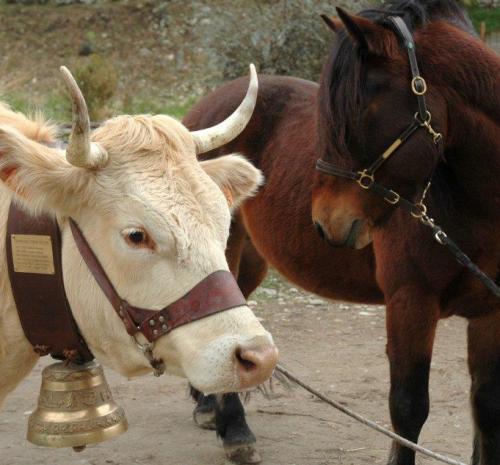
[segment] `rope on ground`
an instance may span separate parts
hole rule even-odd
[[[410,441],[387,429],[368,419],[339,403],[330,399],[298,378],[280,365],[278,365],[275,369],[289,380],[298,385],[324,402],[352,418],[369,427],[389,437],[398,443],[417,452],[447,464],[452,465],[466,465],[465,463],[434,452]]]

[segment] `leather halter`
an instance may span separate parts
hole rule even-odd
[[[209,275],[201,281],[184,296],[160,310],[153,310],[136,307],[130,304],[118,294],[103,268],[75,221],[70,219],[70,227],[76,244],[81,255],[99,286],[124,324],[129,335],[134,336],[139,332],[143,334],[149,342],[154,342],[162,336],[183,325],[226,310],[245,305],[246,301],[233,276],[229,271],[219,270]]]
[[[136,307],[130,304],[118,294],[99,261],[75,221],[70,217],[69,223],[77,247],[89,270],[117,314],[124,324],[127,333],[136,339],[137,346],[148,360],[154,371],[154,376],[159,376],[165,372],[164,362],[155,358],[153,354],[153,343],[162,336],[181,326],[220,312],[244,305],[246,301],[233,276],[229,271],[221,270],[214,272],[206,277],[181,298],[160,310],[153,310]],[[149,343],[145,344],[138,342],[136,338],[138,333],[142,333]]]
[[[442,135],[434,130],[431,124],[431,114],[426,105],[425,94],[427,90],[426,82],[420,74],[415,51],[415,44],[412,36],[404,21],[399,17],[390,16],[389,20],[393,23],[399,36],[403,40],[409,59],[412,78],[410,87],[417,100],[418,108],[413,120],[407,127],[381,155],[368,167],[357,172],[343,169],[321,159],[316,162],[316,169],[327,174],[345,178],[355,181],[363,190],[372,190],[381,196],[391,205],[397,205],[408,206],[412,214],[417,215],[424,211],[422,200],[417,204],[408,201],[392,190],[375,181],[375,173],[397,150],[403,144],[420,128],[425,128],[432,137],[434,143],[437,147],[442,139]],[[424,191],[424,195],[430,186],[430,182]]]
[[[392,23],[408,54],[412,78],[410,87],[417,100],[418,110],[414,116],[414,120],[383,153],[368,167],[359,171],[352,171],[343,169],[321,159],[316,161],[316,169],[323,173],[355,181],[362,189],[371,191],[383,198],[389,204],[402,208],[423,224],[431,229],[435,239],[438,243],[446,247],[459,263],[464,266],[473,274],[496,296],[500,298],[500,286],[474,264],[471,260],[427,213],[427,208],[424,202],[427,193],[431,185],[432,175],[428,182],[419,201],[415,203],[405,198],[393,190],[375,181],[375,172],[391,157],[394,152],[420,128],[425,128],[432,138],[435,145],[439,146],[442,141],[442,135],[434,130],[431,124],[431,114],[426,105],[425,96],[427,89],[426,81],[420,74],[416,57],[414,40],[411,33],[402,18],[397,16],[389,16],[388,18]]]

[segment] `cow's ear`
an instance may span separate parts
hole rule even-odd
[[[219,187],[225,195],[231,210],[235,209],[247,198],[255,194],[259,186],[263,184],[264,177],[260,170],[255,167],[243,157],[239,155],[228,155],[213,159],[199,162],[203,169]]]
[[[64,151],[40,144],[28,138],[12,127],[0,125],[0,182],[10,189],[22,202],[28,209],[35,212],[69,213],[78,205],[81,198],[80,193],[87,187],[91,175],[85,170],[77,168],[69,164],[66,160]]]

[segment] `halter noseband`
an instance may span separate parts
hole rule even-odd
[[[405,199],[396,192],[375,181],[375,173],[418,129],[425,128],[432,138],[435,145],[439,144],[442,139],[442,135],[434,130],[431,124],[431,114],[426,105],[425,94],[427,90],[427,83],[420,74],[416,57],[414,40],[406,24],[400,17],[390,16],[389,20],[393,23],[399,36],[403,41],[408,54],[412,78],[410,86],[412,93],[416,96],[418,108],[411,123],[377,159],[368,167],[359,171],[351,171],[343,169],[321,159],[317,161],[316,166],[317,170],[327,174],[353,180],[364,190],[371,190],[382,197],[391,205],[405,207],[414,216],[421,218],[426,210],[423,200],[430,185],[430,181],[425,189],[421,201],[416,204]]]

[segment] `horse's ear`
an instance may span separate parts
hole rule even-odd
[[[321,14],[320,16],[325,23],[333,32],[338,33],[342,27],[342,22],[337,18],[329,16],[325,14]]]
[[[380,55],[386,55],[390,53],[392,42],[389,31],[383,27],[368,19],[357,15],[351,15],[338,6],[336,9],[340,19],[352,39],[356,42],[359,47],[366,49],[373,53]]]

